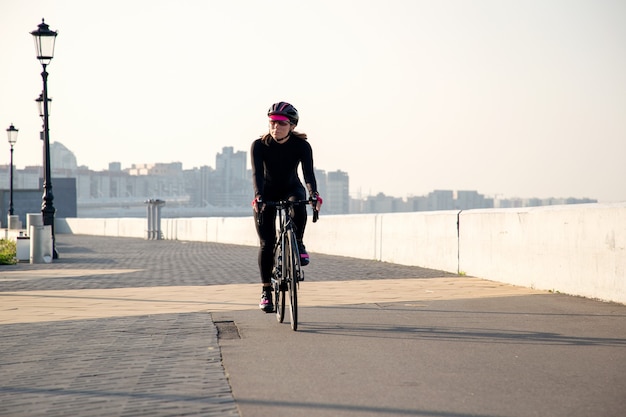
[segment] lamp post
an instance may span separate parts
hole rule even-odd
[[[18,131],[12,123],[9,128],[6,129],[8,137],[8,141],[10,145],[10,196],[9,215],[12,216],[14,215],[13,194],[13,158],[14,146],[17,140]]]
[[[37,58],[40,62],[43,68],[42,74],[43,86],[42,100],[43,108],[43,129],[44,151],[44,169],[42,207],[43,224],[51,226],[53,251],[53,259],[58,258],[55,242],[54,223],[55,209],[53,205],[54,198],[52,192],[50,160],[49,117],[47,83],[48,72],[46,70],[47,66],[51,61],[54,55],[54,49],[57,32],[50,30],[48,26],[42,18],[42,23],[38,25],[37,30],[31,32],[35,42],[36,52]]]

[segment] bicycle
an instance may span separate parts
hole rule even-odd
[[[283,200],[274,202],[268,201],[264,203],[268,206],[276,207],[279,219],[278,234],[274,249],[274,264],[271,281],[273,287],[277,322],[283,323],[285,315],[286,299],[288,293],[292,330],[296,331],[298,324],[298,302],[297,293],[300,282],[304,280],[304,273],[301,266],[300,257],[292,216],[292,207],[304,204],[313,204],[313,223],[318,220],[319,212],[316,208],[316,199],[312,198],[307,200]]]

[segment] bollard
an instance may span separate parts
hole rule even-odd
[[[162,240],[161,221],[161,207],[165,205],[165,201],[158,199],[150,199],[145,202],[147,205],[147,240]]]
[[[30,227],[33,226],[43,226],[43,215],[40,213],[28,213],[26,216],[26,229],[27,233],[30,233]]]
[[[51,263],[53,258],[52,229],[50,225],[34,225],[30,227],[30,264],[45,263]]]
[[[8,229],[11,230],[18,230],[22,228],[22,225],[19,219],[19,215],[8,215]]]
[[[155,205],[155,219],[156,219],[155,223],[157,235],[155,239],[160,240],[163,238],[161,227],[161,208],[165,205],[165,201],[161,200],[156,200]]]
[[[151,241],[152,237],[152,232],[153,228],[152,221],[152,200],[146,200],[145,202],[147,210],[147,232],[146,239]]]

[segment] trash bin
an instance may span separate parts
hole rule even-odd
[[[51,263],[53,258],[52,229],[50,225],[30,225],[30,264],[45,263]]]
[[[21,262],[22,261],[29,261],[30,257],[30,237],[21,235],[16,237],[16,259]]]

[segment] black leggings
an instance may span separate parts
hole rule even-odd
[[[265,206],[261,213],[254,213],[254,217],[256,228],[260,242],[260,248],[258,254],[258,261],[261,278],[263,284],[269,284],[271,281],[271,276],[274,259],[273,251],[276,240],[276,226],[275,222],[276,216],[276,208]],[[306,205],[299,205],[293,208],[293,220],[295,227],[296,237],[298,241],[302,241],[307,220]],[[303,195],[290,196],[288,200],[300,200],[305,199]],[[260,226],[258,219],[259,215],[262,217]]]

